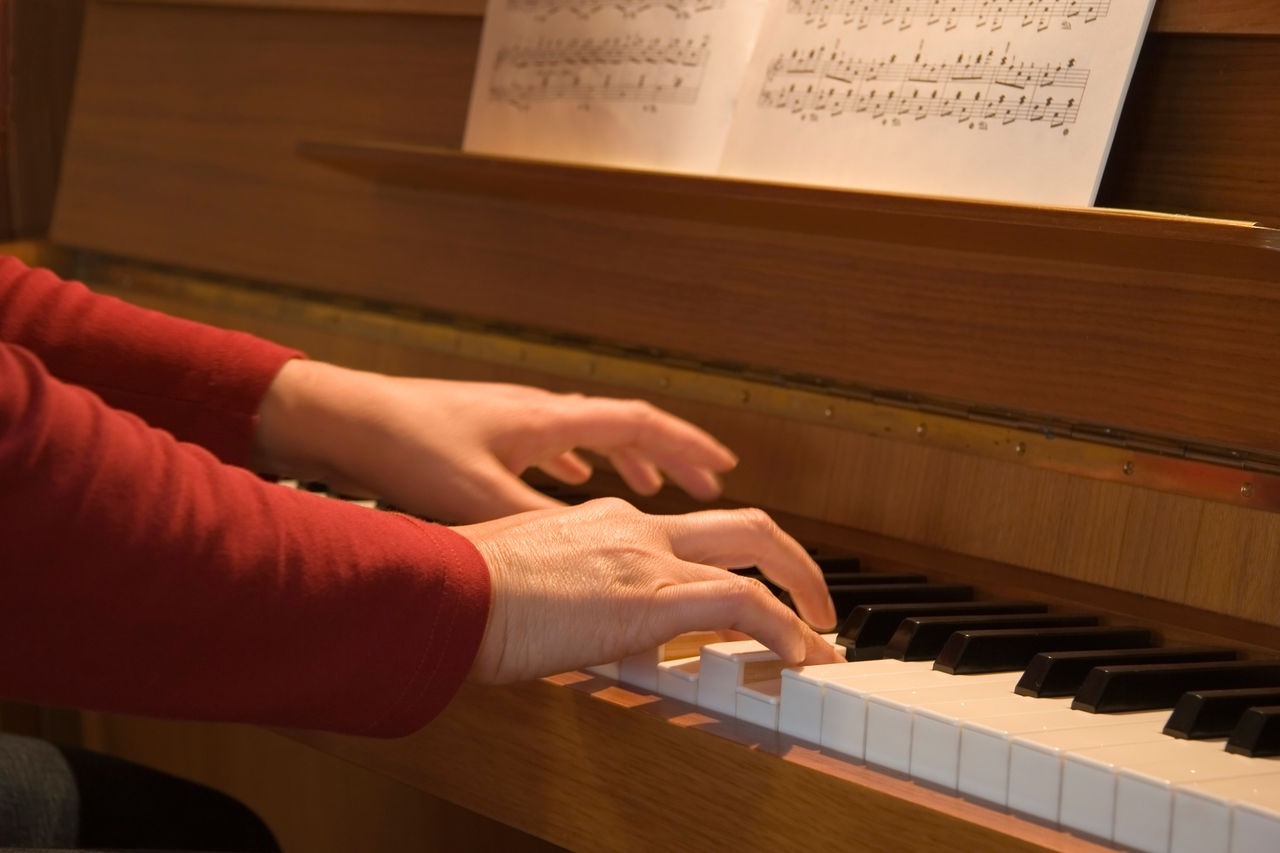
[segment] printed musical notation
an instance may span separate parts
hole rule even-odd
[[[733,116],[733,111],[769,0],[489,0],[463,147],[468,151],[579,162],[702,173],[716,171]]]
[[[570,0],[489,0],[464,144],[466,151],[793,183],[1046,204],[1089,205],[1094,200],[1124,96],[1155,0]]]
[[[683,104],[696,102],[703,72],[710,54],[710,36],[699,39],[667,39],[632,36],[598,39],[547,40],[528,45],[505,46],[498,51],[490,78],[490,98],[526,108],[535,101],[638,101]]]
[[[1111,5],[1110,0],[963,0],[787,0],[786,14],[802,16],[809,22],[823,28],[834,21],[864,29],[875,24],[907,29],[919,23],[949,31],[967,22],[978,28],[988,28],[994,32],[1011,25],[1045,31],[1055,24],[1068,30],[1075,22],[1092,23],[1108,15]]]
[[[934,117],[966,122],[979,121],[1008,125],[1018,121],[1041,122],[1054,129],[1076,122],[1089,78],[1089,70],[1078,67],[1074,59],[1059,63],[1027,63],[993,50],[957,57],[951,62],[900,61],[896,56],[879,60],[862,60],[836,44],[778,57],[768,69],[757,103],[763,109],[783,109],[810,119],[820,116],[865,115],[877,120],[889,117],[919,120]]]
[[[605,11],[615,10],[625,19],[634,19],[646,12],[656,9],[669,11],[677,18],[688,18],[698,13],[714,11],[723,7],[725,0],[507,0],[507,7],[513,13],[533,15],[537,20],[546,20],[563,13],[586,19]]]

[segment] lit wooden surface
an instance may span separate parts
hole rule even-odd
[[[1100,851],[1100,846],[785,742],[767,731],[709,717],[688,706],[571,673],[554,680],[505,689],[465,688],[448,710],[418,734],[393,743],[301,732],[291,735],[329,754],[335,754],[576,851],[679,850],[687,851],[780,850]]]
[[[1198,0],[1158,0],[1151,27],[1156,32],[1243,34],[1280,34],[1280,2],[1276,0],[1215,0],[1211,4]],[[114,0],[118,2],[175,4],[284,9],[309,11],[396,12],[483,15],[485,0]]]
[[[91,9],[54,236],[62,242],[178,264],[676,352],[697,348],[707,358],[1111,426],[1263,450],[1280,450],[1280,400],[1256,390],[1280,384],[1280,366],[1262,329],[1280,327],[1279,254],[1240,253],[1239,265],[1190,252],[1175,256],[1101,232],[1092,243],[1116,242],[1110,266],[1087,253],[1069,258],[1053,235],[1035,244],[994,229],[984,240],[1005,244],[996,252],[973,251],[961,242],[965,227],[860,238],[771,228],[768,221],[727,226],[646,214],[372,186],[297,157],[296,145],[307,138],[380,139],[449,147],[460,133],[474,47],[464,43],[471,21],[456,17],[323,16],[99,3]],[[1231,146],[1268,161],[1239,182],[1280,203],[1267,181],[1280,157],[1280,134],[1258,130],[1249,144],[1231,137]],[[1258,85],[1254,101],[1280,97],[1275,87]],[[628,311],[619,313],[613,293],[626,295]],[[730,202],[710,192],[706,205]],[[1233,51],[1232,65],[1251,66]]]
[[[303,349],[313,357],[390,373],[529,383],[564,391],[642,396],[707,428],[731,446],[743,461],[724,484],[730,500],[770,508],[802,540],[900,565],[923,567],[938,578],[975,583],[993,595],[1046,600],[1148,622],[1179,641],[1226,643],[1259,652],[1280,650],[1280,570],[1280,515],[1114,483],[1095,481],[901,440],[884,439],[752,411],[751,407],[678,398],[655,389],[613,388],[582,371],[576,376],[554,375],[512,365],[460,357],[390,337],[356,333],[335,314],[311,315],[306,303],[216,286],[165,291],[169,277],[126,269],[108,282],[90,279],[91,285],[156,309],[254,333]]]

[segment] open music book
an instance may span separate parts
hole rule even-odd
[[[479,153],[891,192],[1069,206],[1092,205],[1154,0],[636,0],[489,0],[463,149]]]

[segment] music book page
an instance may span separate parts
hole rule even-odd
[[[1024,203],[1084,206],[1093,204],[1128,83],[1154,4],[1153,0],[898,0],[776,0],[770,4],[745,82],[720,172],[724,175],[880,191],[979,198]]]
[[[464,144],[472,152],[868,190],[1063,206],[1091,206],[1155,0],[490,0]]]
[[[717,171],[747,64],[755,43],[767,0],[489,0],[463,147],[471,152],[626,167],[711,174]]]

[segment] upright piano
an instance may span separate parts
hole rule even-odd
[[[708,428],[743,460],[726,482],[726,502],[762,506],[817,553],[859,556],[865,571],[917,571],[935,582],[972,584],[978,597],[1041,601],[1054,610],[1096,614],[1104,625],[1149,627],[1161,644],[1226,646],[1247,660],[1280,657],[1280,166],[1280,1],[1158,0],[1095,209],[1074,210],[866,193],[489,158],[459,152],[483,13],[481,0],[89,0],[48,262],[106,292],[186,316],[254,331],[350,366],[646,398]],[[466,688],[438,721],[397,742],[85,716],[87,742],[219,784],[260,808],[288,845],[313,849],[399,849],[434,842],[602,850],[844,849],[1099,850],[1121,843],[888,769],[854,755],[619,680],[606,668],[504,689]],[[644,504],[660,512],[693,508],[672,495]],[[431,812],[416,791],[452,803]]]

